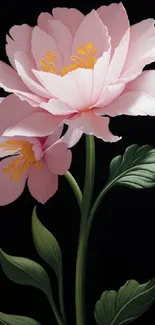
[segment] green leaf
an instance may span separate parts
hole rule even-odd
[[[118,292],[114,291],[115,290],[106,291],[102,294],[99,301],[96,302],[94,315],[97,325],[123,325],[131,322],[140,316],[146,311],[148,310],[152,303],[155,298],[155,279],[153,279],[144,284],[140,285],[137,281],[133,280],[128,281],[120,288]]]
[[[32,231],[34,244],[37,251],[41,258],[52,267],[58,279],[59,279],[62,273],[62,256],[61,251],[59,245],[57,241],[50,231],[47,230],[39,220],[36,213],[36,206],[33,211],[32,220]]]
[[[47,273],[42,266],[35,262],[27,258],[11,256],[5,253],[0,248],[0,262],[2,266],[3,270],[9,279],[16,283],[24,285],[30,285],[38,288],[45,293],[49,300],[51,300],[52,296],[50,281]]]
[[[111,188],[114,185],[125,185],[132,188],[147,188],[155,186],[155,149],[148,145],[140,146],[135,144],[128,147],[125,151],[124,155],[120,155],[116,157],[111,161],[110,168],[110,172],[107,186],[108,184]]]
[[[40,325],[40,323],[36,321],[35,320],[28,317],[13,315],[3,314],[5,313],[0,312],[0,325]]]

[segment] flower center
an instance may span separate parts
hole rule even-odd
[[[61,70],[60,75],[63,76],[67,74],[69,72],[75,70],[79,68],[92,69],[94,66],[97,60],[94,56],[94,54],[97,50],[97,48],[94,48],[92,42],[90,42],[85,45],[86,46],[80,46],[77,48],[77,52],[84,57],[75,56],[77,55],[71,56],[71,60],[75,62],[74,63],[70,65],[65,67]],[[46,53],[46,57],[41,59],[40,62],[41,67],[43,72],[48,72],[56,74],[58,74],[56,65],[54,61],[57,56],[55,53],[52,53],[51,55],[50,51],[47,51]]]
[[[9,174],[10,178],[16,182],[19,182],[21,175],[25,173],[32,165],[38,170],[41,168],[41,160],[37,160],[33,148],[35,145],[32,143],[25,141],[7,141],[4,143],[0,143],[0,149],[2,149],[5,151],[9,152],[15,150],[18,155],[20,155],[16,157],[14,161],[9,163],[7,168],[3,168],[5,169],[1,170],[5,173]],[[40,159],[41,157],[41,150],[40,152]]]

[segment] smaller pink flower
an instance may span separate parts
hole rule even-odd
[[[63,126],[57,128],[55,132],[47,137],[36,138],[32,137],[5,137],[3,135],[0,139],[0,157],[5,157],[0,163],[0,205],[5,205],[10,203],[17,199],[20,196],[24,189],[26,181],[31,194],[38,202],[44,203],[51,197],[54,195],[58,188],[58,175],[64,175],[71,165],[71,151],[68,149],[77,143],[82,133],[69,128],[64,136],[59,139]]]

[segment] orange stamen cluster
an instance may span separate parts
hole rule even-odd
[[[9,174],[10,178],[16,182],[18,182],[19,181],[22,174],[26,173],[29,168],[33,165],[38,170],[40,169],[41,165],[41,161],[36,159],[33,149],[33,144],[29,142],[23,141],[6,141],[5,143],[1,144],[0,143],[0,148],[3,148],[4,151],[11,151],[16,150],[16,152],[21,156],[17,156],[14,161],[10,162],[8,166],[8,167],[3,169],[3,172]]]
[[[84,46],[79,46],[77,49],[78,54],[79,54],[84,57],[75,56],[77,55],[71,56],[71,60],[75,62],[75,63],[72,64],[63,68],[60,73],[61,76],[63,76],[70,72],[79,68],[90,69],[92,69],[94,66],[97,60],[94,55],[94,54],[97,50],[97,48],[93,48],[93,44],[91,41]],[[55,63],[54,60],[57,57],[55,53],[51,54],[50,51],[47,51],[46,54],[46,58],[41,59],[40,62],[41,67],[44,72],[52,72],[50,73],[58,74],[57,72],[57,68]]]

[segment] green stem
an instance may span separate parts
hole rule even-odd
[[[76,321],[77,325],[85,325],[85,292],[84,288],[85,282],[85,267],[86,255],[87,245],[86,224],[90,209],[92,196],[94,180],[95,160],[95,145],[93,136],[86,136],[86,159],[85,180],[84,189],[81,210],[81,220],[79,238],[77,254],[76,269],[76,283],[75,292],[76,314]]]
[[[80,189],[75,179],[69,171],[67,171],[64,176],[65,176],[70,185],[73,190],[77,200],[78,204],[81,210],[82,197],[82,194]]]
[[[87,223],[87,228],[89,229],[91,228],[91,224],[93,220],[93,218],[100,203],[104,196],[112,186],[114,182],[112,182],[108,184],[102,189],[94,203],[91,209]]]
[[[59,280],[59,299],[60,311],[65,325],[66,324],[67,324],[65,313],[64,302],[63,287],[63,276],[61,272]]]
[[[64,325],[64,323],[55,304],[54,300],[52,296],[50,296],[49,301],[49,302],[51,306],[56,319],[58,324],[60,325]]]

